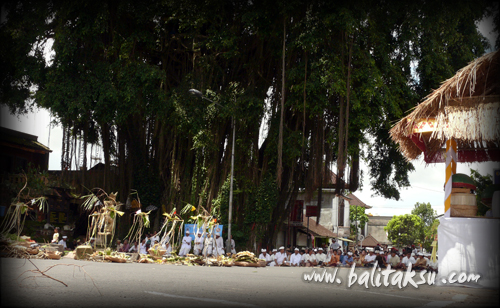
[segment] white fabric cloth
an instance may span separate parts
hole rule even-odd
[[[196,235],[195,238],[193,252],[195,255],[199,255],[203,252],[203,248],[204,238],[201,236]]]
[[[438,229],[438,274],[436,278],[436,283],[443,286],[442,279],[447,279],[451,272],[471,274],[480,275],[480,279],[476,283],[472,282],[460,284],[443,284],[446,286],[475,285],[480,285],[486,287],[498,288],[500,281],[500,250],[498,236],[500,233],[500,219],[479,218],[441,217]]]
[[[134,245],[132,245],[129,250],[128,252],[137,252],[136,246]]]
[[[290,263],[293,265],[300,265],[301,259],[302,257],[299,253],[295,254],[295,253],[290,256]]]
[[[189,235],[185,235],[182,240],[182,244],[181,248],[179,252],[179,256],[185,256],[190,252],[191,248],[191,243],[192,239]]]

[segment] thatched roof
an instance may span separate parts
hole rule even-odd
[[[399,121],[390,131],[391,137],[399,146],[400,150],[409,161],[415,159],[425,150],[426,162],[437,162],[443,160],[442,149],[447,139],[454,138],[457,142],[459,153],[458,161],[479,161],[498,160],[498,152],[500,141],[500,68],[500,54],[498,50],[478,58],[465,67],[459,70],[456,75],[442,83],[441,87],[429,94],[410,114]],[[422,132],[415,129],[426,125],[430,127],[429,132]]]

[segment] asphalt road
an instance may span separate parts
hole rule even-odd
[[[418,289],[410,285],[400,289],[396,286],[365,287],[358,284],[361,275],[368,270],[357,268],[358,282],[348,288],[349,269],[340,269],[336,276],[341,281],[332,283],[304,282],[304,273],[311,273],[312,269],[296,268],[271,268],[178,266],[165,264],[107,263],[73,260],[64,258],[60,260],[32,260],[41,271],[53,266],[46,274],[65,283],[67,287],[59,282],[29,270],[37,270],[28,260],[3,258],[0,261],[1,269],[1,301],[1,306],[59,307],[125,307],[129,306],[144,307],[168,307],[185,306],[196,307],[229,306],[242,307],[291,306],[314,307],[318,306],[335,307],[459,307],[498,307],[500,302],[498,289],[473,288],[460,286],[439,286],[419,285]],[[324,269],[315,269],[321,273]]]

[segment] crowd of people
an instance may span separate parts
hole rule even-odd
[[[368,247],[361,250],[343,251],[339,248],[335,249],[335,245],[331,245],[328,249],[322,247],[314,248],[294,248],[292,253],[291,249],[282,246],[277,249],[274,249],[268,253],[266,249],[262,249],[258,259],[266,260],[268,266],[317,267],[350,267],[354,264],[358,267],[371,267],[376,266],[380,268],[386,268],[390,265],[391,269],[396,269],[407,270],[411,263],[411,268],[417,271],[422,270],[433,271],[437,272],[438,263],[430,261],[430,254],[419,252],[406,251],[405,253],[399,253],[397,249],[385,250]]]
[[[187,230],[185,235],[182,239],[180,248],[178,254],[180,256],[185,256],[191,253],[195,255],[212,256],[216,257],[220,255],[225,255],[225,247],[223,239],[219,233],[214,233],[211,237],[210,235],[203,237],[201,233],[197,233],[194,237],[194,241]],[[116,241],[116,250],[120,252],[136,253],[147,254],[150,248],[159,248],[165,250],[165,255],[170,256],[172,252],[172,247],[167,235],[160,243],[160,238],[157,232],[152,233],[146,234],[144,239],[142,239],[141,243],[135,242],[131,245],[128,240],[124,239],[123,243],[119,240]],[[231,237],[231,253],[234,254],[236,253],[234,240]]]
[[[433,262],[428,253],[419,252],[415,247],[405,249],[401,254],[396,248],[389,250],[378,246],[374,248],[368,247],[358,250],[350,250],[344,249],[333,239],[330,247],[302,248],[286,248],[282,246],[269,252],[265,249],[261,249],[259,259],[265,260],[267,266],[315,267],[350,267],[354,264],[358,267],[373,267],[386,268],[406,270],[410,267],[414,270],[424,270],[438,272],[438,262]],[[185,232],[178,255],[183,256],[190,254],[214,257],[225,254],[225,245],[220,233],[208,234],[204,238],[200,232],[195,235],[193,241],[189,231]],[[160,243],[160,235],[156,232],[145,234],[141,242],[130,243],[126,238],[123,242],[116,240],[116,248],[118,252],[147,254],[150,248],[166,250],[164,256],[169,256],[173,253],[168,236]],[[59,240],[59,231],[57,227],[54,232],[52,243],[57,243],[67,249],[76,244],[68,245],[66,235]],[[234,241],[231,236],[231,253],[236,254]],[[95,238],[91,238],[88,244],[94,247]]]

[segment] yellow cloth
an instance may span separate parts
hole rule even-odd
[[[436,263],[437,261],[436,255],[437,251],[437,241],[432,241],[434,242],[430,245],[433,247],[432,250],[431,258],[431,262]]]

